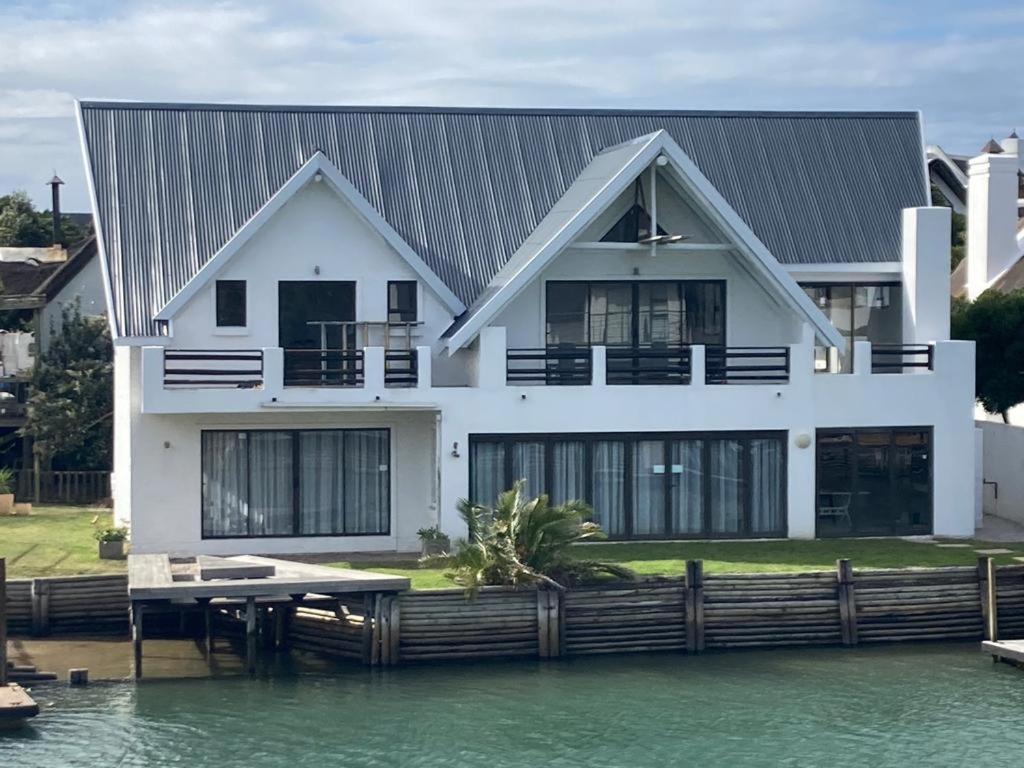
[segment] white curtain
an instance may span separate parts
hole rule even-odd
[[[300,532],[304,534],[323,534],[340,533],[344,531],[343,467],[344,443],[344,433],[336,431],[310,431],[300,433]]]
[[[593,500],[594,520],[611,536],[622,536],[625,532],[625,447],[623,442],[615,441],[596,441],[593,446]]]
[[[244,536],[248,534],[247,478],[248,479],[246,435],[240,432],[202,432],[202,517],[203,535],[207,537]]]
[[[711,533],[734,534],[740,532],[743,502],[742,461],[742,444],[739,440],[721,439],[709,441],[709,468]]]
[[[249,433],[249,534],[253,536],[293,535],[293,500],[292,435],[288,432],[267,431]]]
[[[513,446],[512,453],[513,467],[513,481],[525,480],[524,494],[530,499],[544,492],[545,479],[545,445],[541,442],[516,442]]]
[[[633,462],[633,534],[638,536],[662,534],[665,528],[665,491],[666,471],[664,453],[664,443],[660,440],[641,440],[634,443]]]
[[[491,442],[473,442],[471,449],[471,465],[472,469],[470,493],[471,500],[477,504],[488,506],[495,505],[499,494],[505,489],[505,452],[503,443]]]
[[[703,530],[704,487],[703,444],[701,440],[674,441],[671,445],[671,465],[673,483],[671,519],[672,533],[685,534],[697,534]]]
[[[344,433],[344,456],[343,485],[345,516],[344,533],[386,533],[390,526],[389,495],[389,451],[387,430],[349,430]]]
[[[550,495],[552,504],[560,504],[574,500],[582,500],[586,498],[587,480],[586,476],[585,443],[577,441],[565,441],[552,444],[552,473]]]
[[[773,438],[759,438],[750,440],[751,484],[751,533],[762,534],[780,532],[783,527],[782,515],[783,473],[782,445],[780,440]]]

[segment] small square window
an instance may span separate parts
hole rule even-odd
[[[246,280],[217,280],[216,285],[216,327],[245,327],[247,323],[246,312]]]
[[[417,318],[417,283],[413,281],[388,281],[388,322],[415,322]]]

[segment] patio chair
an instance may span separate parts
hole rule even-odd
[[[818,513],[819,519],[827,519],[837,523],[844,520],[849,528],[853,528],[850,508],[852,497],[852,492],[822,491],[818,493]]]

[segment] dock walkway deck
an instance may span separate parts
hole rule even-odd
[[[362,602],[364,614],[372,615],[379,597],[409,590],[409,578],[372,572],[337,568],[247,555],[227,557],[202,556],[174,561],[166,554],[133,554],[128,557],[128,587],[132,618],[132,634],[136,679],[142,675],[142,620],[146,611],[178,611],[199,610],[205,614],[207,655],[211,650],[211,611],[244,608],[248,669],[254,672],[257,625],[257,609],[275,611],[274,622],[283,620],[290,606],[307,600],[336,601],[339,611],[346,609],[343,603]],[[366,621],[366,647],[372,648],[373,621]]]
[[[994,659],[1019,665],[1024,667],[1024,640],[1003,640],[999,641],[983,641],[981,650],[992,655]]]

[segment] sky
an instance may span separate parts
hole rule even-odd
[[[922,110],[926,141],[956,152],[976,152],[987,139],[1024,126],[1024,2],[829,0],[630,0],[361,0],[249,0],[241,2],[0,1],[0,193],[23,188],[44,208],[50,203],[46,183],[55,171],[65,180],[64,211],[85,211],[89,206],[74,110],[75,98],[306,104],[723,109],[833,109]]]

